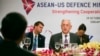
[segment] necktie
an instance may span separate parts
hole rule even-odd
[[[64,46],[67,47],[68,45],[67,35],[65,35],[65,37]]]
[[[33,51],[37,49],[36,48],[37,36],[35,36],[33,42]]]
[[[65,39],[64,43],[68,43],[67,36],[68,35],[65,35]]]

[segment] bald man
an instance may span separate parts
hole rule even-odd
[[[60,40],[63,44],[65,41],[66,38],[68,40],[65,42],[70,43],[75,43],[80,44],[79,37],[73,33],[70,32],[70,31],[72,27],[70,20],[67,19],[63,19],[61,23],[61,28],[62,32],[52,35],[49,43],[49,49],[51,49],[55,50],[55,42],[59,42]]]

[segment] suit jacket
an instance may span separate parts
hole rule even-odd
[[[11,41],[3,41],[3,42],[0,46],[0,56],[37,56],[37,55],[30,52],[24,50],[19,47],[15,42]]]
[[[2,44],[3,40],[1,36],[0,37],[0,44]]]
[[[43,35],[39,34],[38,37],[38,48],[44,48],[45,46],[45,37]],[[33,32],[30,32],[25,35],[30,38],[31,38],[31,43],[28,49],[31,50],[33,46]],[[25,46],[24,47],[25,49]]]
[[[80,44],[88,43],[89,41],[89,36],[85,34],[81,37],[80,38]],[[82,42],[81,40],[82,37]]]
[[[55,42],[57,42],[61,40],[62,38],[62,33],[58,33],[53,35],[52,34],[49,44],[49,49],[51,49],[55,50]],[[80,44],[79,37],[76,35],[72,33],[70,33],[70,43],[76,43]]]

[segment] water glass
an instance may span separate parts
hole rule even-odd
[[[28,47],[29,47],[31,43],[31,39],[28,37],[24,38],[24,41],[23,42],[27,49],[28,51]]]

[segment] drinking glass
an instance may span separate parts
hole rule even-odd
[[[76,43],[70,43],[70,47],[73,49],[76,49],[78,46],[78,44]]]
[[[23,40],[25,47],[26,45],[26,47],[28,51],[28,47],[29,47],[31,43],[31,39],[28,37],[24,38],[24,42]]]
[[[77,54],[78,50],[78,48],[77,50],[78,44],[76,43],[70,43],[71,50],[73,51],[73,54]]]
[[[59,42],[55,42],[55,49],[58,50],[60,49],[61,45],[61,43]]]
[[[71,50],[71,49],[70,45],[71,47],[70,43],[62,43],[61,46],[62,52],[66,52],[67,50],[67,52]]]

